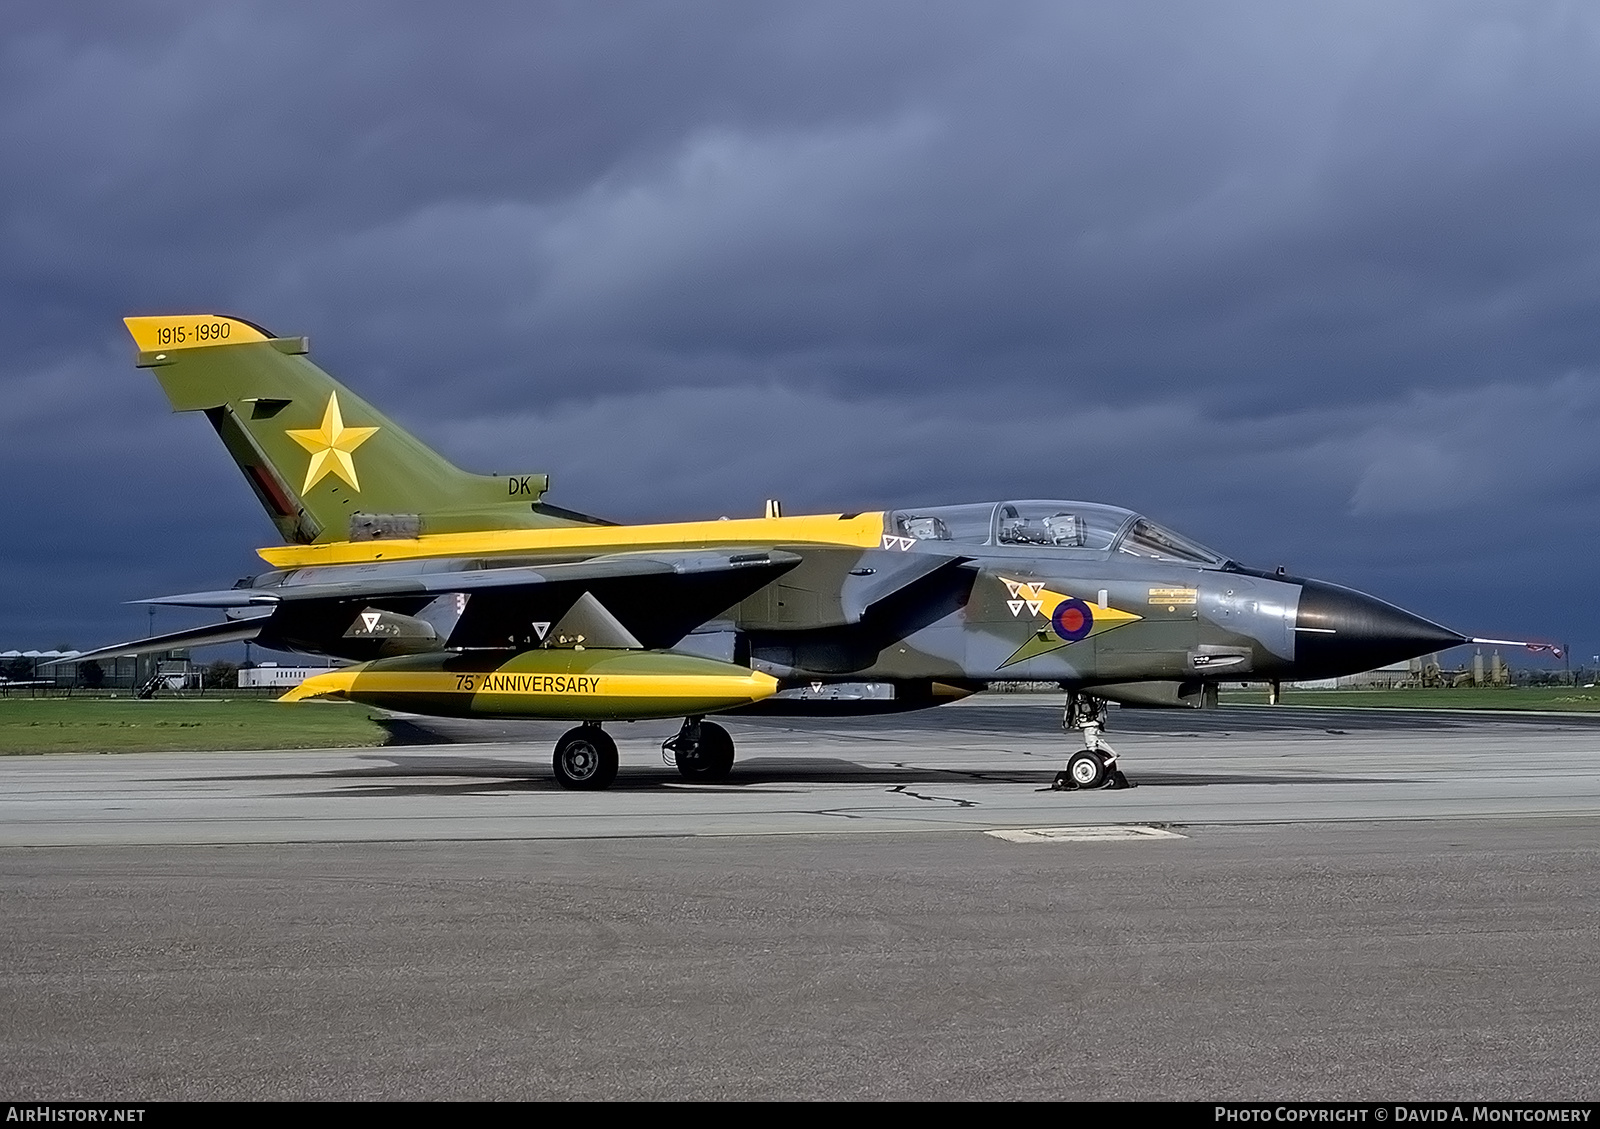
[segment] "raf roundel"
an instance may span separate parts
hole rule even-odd
[[[1068,642],[1076,642],[1086,637],[1092,629],[1094,620],[1092,611],[1086,603],[1076,598],[1068,598],[1059,604],[1051,616],[1051,624],[1057,635]]]

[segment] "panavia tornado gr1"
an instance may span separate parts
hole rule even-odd
[[[354,661],[297,687],[284,700],[339,697],[397,710],[443,715],[566,719],[577,723],[554,747],[554,777],[567,789],[604,789],[617,774],[617,748],[602,726],[617,719],[684,718],[666,750],[685,778],[722,779],[735,762],[733,740],[710,714],[864,714],[934,707],[1001,682],[1051,682],[1066,691],[1065,726],[1083,735],[1055,782],[1065,790],[1127,784],[1104,732],[1108,705],[1214,707],[1219,683],[1320,678],[1356,672],[1473,640],[1371,596],[1322,581],[1250,569],[1142,515],[1104,503],[1032,498],[863,513],[783,516],[774,502],[760,518],[623,526],[547,503],[545,474],[477,475],[460,470],[311,363],[305,337],[279,338],[240,318],[200,315],[126,318],[142,367],[152,370],[176,410],[205,414],[285,542],[258,552],[272,569],[227,589],[161,597],[152,603],[219,609],[222,623],[105,648],[82,658],[236,641]]]

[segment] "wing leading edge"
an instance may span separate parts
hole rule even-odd
[[[614,554],[573,562],[482,569],[476,559],[436,563],[457,568],[425,573],[407,565],[300,569],[277,585],[158,597],[143,603],[256,612],[256,617],[117,645],[94,654],[132,654],[251,639],[265,646],[363,659],[387,654],[450,649],[517,651],[555,644],[570,634],[600,645],[637,649],[668,649],[693,630],[800,563],[801,556],[775,548],[738,548]]]

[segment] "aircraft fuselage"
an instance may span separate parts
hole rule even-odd
[[[1123,510],[1065,501],[1022,504],[1050,512],[1079,540],[1088,540],[1072,511],[1092,509],[1109,530],[1101,547],[1005,543],[1000,516],[1019,504],[993,503],[989,525],[922,525],[902,512],[583,530],[577,538],[519,533],[510,548],[482,538],[471,555],[430,555],[428,538],[264,550],[269,559],[307,563],[264,575],[229,602],[273,607],[259,642],[364,661],[434,654],[491,671],[518,652],[568,648],[607,649],[606,639],[563,637],[559,624],[586,592],[632,637],[632,649],[698,656],[771,675],[779,689],[759,702],[729,702],[717,708],[797,712],[875,712],[935,705],[995,682],[1049,682],[1137,705],[1206,705],[1206,687],[1228,681],[1276,681],[1351,673],[1461,642],[1460,635],[1371,597],[1321,582],[1249,570]],[[692,552],[749,566],[744,574],[680,569],[663,579],[627,574],[561,581],[561,570],[601,558],[646,561],[665,552]],[[494,582],[506,570],[532,571],[548,582],[509,588]],[[785,538],[838,530],[834,544]],[[527,702],[540,716],[571,716],[544,703]],[[1156,530],[1132,547],[1127,542],[1135,529]],[[444,712],[474,712],[461,702]]]

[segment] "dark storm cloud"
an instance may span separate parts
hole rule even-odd
[[[0,372],[0,457],[14,537],[2,548],[4,632],[99,638],[116,600],[232,577],[268,528],[203,423],[169,416],[147,375],[131,371],[117,318],[141,310],[223,310],[313,338],[316,359],[469,467],[552,471],[558,500],[633,519],[753,510],[774,494],[795,510],[1028,494],[1096,496],[1146,509],[1243,558],[1326,572],[1470,629],[1600,636],[1600,617],[1570,608],[1593,551],[1600,393],[1596,332],[1600,285],[1600,16],[1583,4],[730,4],[222,4],[12,5],[0,50],[0,322],[10,358]]]

